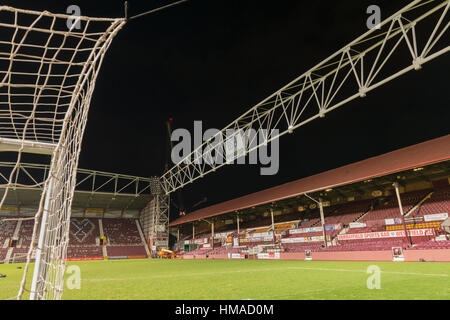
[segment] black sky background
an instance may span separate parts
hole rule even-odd
[[[174,117],[174,127],[192,130],[194,120],[202,120],[204,128],[222,128],[254,105],[366,31],[367,7],[374,3],[381,7],[383,20],[411,1],[306,1],[192,0],[178,6],[129,22],[113,41],[101,69],[92,101],[79,166],[83,168],[141,176],[161,175],[163,169],[167,147],[165,120]],[[448,54],[425,65],[421,71],[409,73],[394,81],[371,92],[364,100],[358,99],[331,113],[324,119],[315,121],[280,139],[280,170],[276,176],[261,176],[257,165],[227,166],[182,190],[187,208],[205,196],[209,199],[205,206],[223,201],[441,136],[449,133],[450,110],[449,83],[450,60]],[[16,0],[0,2],[15,7],[64,13],[70,4],[80,5],[83,15],[106,17],[123,17],[123,1],[43,1],[29,1]],[[169,1],[144,1],[130,0],[130,16],[169,3]]]

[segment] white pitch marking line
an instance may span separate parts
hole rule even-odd
[[[349,272],[359,272],[366,273],[366,270],[359,270],[343,269],[323,268],[317,268],[297,267],[288,267],[288,269],[295,269],[319,271],[328,271]],[[431,274],[421,273],[401,272],[381,271],[381,273],[392,274],[416,275],[423,276],[430,276],[447,277],[450,275],[446,274]]]
[[[235,273],[252,272],[271,271],[275,271],[286,270],[286,268],[264,268],[262,269],[237,270],[228,271],[216,272],[194,273],[186,274],[161,275],[151,276],[140,277],[120,278],[89,279],[86,279],[86,281],[121,281],[129,280],[152,279],[163,278],[186,277],[190,277],[210,275],[224,274]]]

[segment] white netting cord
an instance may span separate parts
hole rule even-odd
[[[42,147],[52,156],[50,171],[44,182],[38,184],[44,186],[34,225],[32,238],[29,248],[23,277],[17,299],[21,299],[25,291],[32,291],[31,296],[35,299],[60,299],[63,291],[65,263],[69,236],[71,206],[76,182],[76,172],[82,139],[87,121],[87,115],[97,76],[105,54],[112,40],[126,21],[122,19],[106,19],[79,17],[84,25],[81,30],[67,30],[66,21],[70,16],[22,10],[6,7],[0,7],[0,30],[11,36],[7,42],[0,38],[0,144],[9,143],[7,151],[17,152],[17,161],[10,173],[8,183],[1,186],[4,192],[0,202],[0,209],[4,205],[9,190],[18,186],[14,178],[20,164],[23,152],[33,152],[28,148]],[[26,289],[27,272],[35,252],[36,261],[31,290]],[[11,141],[17,145],[11,148]]]

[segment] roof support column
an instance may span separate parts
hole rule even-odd
[[[274,222],[273,207],[270,208],[271,218],[271,228],[273,236],[272,238],[273,240],[273,244],[275,241],[275,237]]]
[[[194,241],[195,237],[195,225],[193,221],[192,226],[192,238]]]
[[[320,215],[322,228],[323,235],[325,248],[327,247],[326,231],[325,226],[325,222],[323,208],[323,202],[321,198],[319,198],[319,201],[318,201],[307,194],[305,193],[304,195],[313,201],[317,204],[318,204],[319,208]]]
[[[319,198],[319,206],[321,222],[322,226],[324,241],[325,248],[327,248],[327,243],[326,232],[324,216],[323,207],[323,202],[321,198]]]
[[[211,238],[212,242],[211,246],[213,250],[214,248],[214,220],[211,224]]]
[[[273,212],[273,208],[272,206],[270,210],[271,216],[271,227],[273,231],[274,225],[274,217]]]
[[[403,208],[402,204],[399,190],[399,186],[398,182],[394,182],[393,185],[395,189],[397,199],[399,207],[401,217],[404,231],[407,242],[411,245],[412,245],[412,241],[411,240],[409,236],[408,238],[408,233],[406,227],[406,225],[404,219],[404,215]]]
[[[240,233],[240,226],[239,217],[239,213],[237,210],[236,212],[237,228],[238,237]]]

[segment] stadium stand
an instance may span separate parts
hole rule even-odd
[[[437,213],[441,213],[450,212],[450,186],[439,189],[435,190],[428,199],[427,199],[414,210],[409,216],[420,216]]]
[[[275,225],[274,228],[275,231],[279,231],[292,229],[297,223],[298,222],[286,222],[288,223],[283,223]]]
[[[104,233],[108,240],[106,248],[107,255],[111,257],[140,257],[147,256],[146,250],[139,233],[136,223],[137,219],[102,219],[104,229]],[[82,258],[104,258],[104,253],[99,241],[100,233],[100,218],[72,218],[69,233],[69,244],[67,254],[67,258],[71,259]],[[24,261],[24,257],[27,253],[30,245],[34,224],[34,220],[23,220],[18,233],[18,240],[12,252],[11,261],[18,262]],[[15,221],[4,221],[0,226],[0,238],[1,242],[0,251],[0,261],[4,260],[8,251],[8,247],[2,248],[9,245],[6,240],[12,238],[17,222]]]
[[[96,238],[100,237],[99,224],[98,219],[71,219],[70,231],[69,246],[88,245],[96,245]]]
[[[400,247],[407,250],[447,248],[447,244],[444,240],[449,238],[448,216],[450,209],[450,135],[442,137],[307,177],[196,210],[173,221],[168,225],[188,234],[194,222],[197,233],[211,228],[208,222],[211,218],[217,223],[222,223],[220,232],[227,232],[226,225],[232,225],[234,229],[239,216],[241,234],[226,245],[222,238],[222,245],[209,252],[192,243],[183,247],[198,254],[206,253],[211,254],[227,252],[232,248],[240,252],[301,252],[307,250],[320,253],[339,251],[384,251],[387,258],[393,247]],[[275,237],[249,242],[249,232],[272,232],[272,218],[280,227],[274,226]],[[324,225],[326,229],[326,241],[324,241],[319,207],[319,203],[323,203]],[[438,253],[443,255],[445,261],[450,261],[450,253]],[[290,259],[301,259],[301,255],[290,255]],[[402,207],[400,210],[397,192],[399,192]],[[351,256],[335,255],[345,259]]]
[[[142,240],[139,234],[136,224],[136,219],[103,219],[103,227],[105,236],[108,238],[108,244],[112,245],[142,244]]]
[[[14,248],[12,253],[11,260],[15,263],[22,263],[26,261],[26,257],[28,252],[28,248]]]
[[[351,240],[343,241],[338,245],[334,246],[330,246],[321,250],[323,251],[371,251],[386,250],[390,250],[394,247],[399,247],[406,248],[407,244],[404,239],[387,238],[389,239],[364,240]]]
[[[26,221],[22,221],[22,223],[20,227],[18,235],[19,241],[19,246],[22,247],[29,247],[31,243],[34,225],[34,220],[24,220]]]
[[[423,242],[414,246],[410,248],[410,250],[433,249],[450,249],[450,240],[442,241],[435,241],[431,240],[429,241]]]
[[[450,210],[450,164],[448,150],[450,136],[425,143],[426,152],[415,146],[339,168],[198,210],[180,217],[168,225],[178,228],[170,233],[180,238],[174,249],[181,255],[200,257],[225,256],[237,253],[236,260],[244,255],[252,258],[259,253],[286,253],[290,257],[299,257],[307,251],[321,254],[364,251],[389,251],[398,247],[408,250],[422,250],[420,254],[430,250],[450,249],[448,230],[441,227]],[[107,219],[104,212],[87,218],[85,212],[71,219],[68,258],[78,258],[147,256],[147,250],[137,226],[138,218],[117,218],[123,214],[111,214]],[[30,244],[34,220],[21,221],[20,229],[15,221],[0,223],[0,258],[11,254],[9,239],[15,234],[18,238],[12,256],[25,252]],[[324,222],[326,237],[325,242],[318,204],[323,203]],[[399,191],[404,215],[400,214],[396,190]],[[106,236],[106,246],[100,246],[100,235]],[[417,163],[421,164],[419,176],[416,172]],[[212,240],[212,231],[216,235]],[[144,238],[149,235],[144,231]],[[430,163],[423,167],[422,163]],[[314,201],[322,198],[322,202]]]
[[[287,252],[303,252],[307,250],[315,251],[319,251],[323,246],[323,242],[312,242],[310,243],[287,243],[283,244],[284,251]]]
[[[325,212],[325,224],[328,225],[341,223],[345,226],[352,222],[356,221],[360,217],[366,213],[369,210],[372,200],[363,200],[361,201],[351,202],[335,207],[337,208],[330,209],[331,213],[327,215]]]
[[[3,221],[5,222],[0,222],[0,248],[3,248],[4,245],[6,240],[12,237],[17,223],[16,221]]]
[[[107,251],[108,257],[125,256],[146,256],[147,254],[144,246],[142,245],[133,245],[135,246],[127,245],[123,245],[119,246],[107,246]]]
[[[356,201],[324,207],[325,224],[328,229],[326,234],[330,244],[326,247],[323,242],[323,233],[321,229],[320,218],[313,216],[319,214],[315,208],[306,213],[307,218],[296,221],[278,222],[273,229],[277,235],[275,244],[280,246],[279,252],[295,253],[308,251],[315,252],[368,251],[391,250],[394,246],[409,250],[450,248],[450,241],[434,241],[435,236],[441,234],[440,227],[441,221],[424,221],[423,216],[413,215],[405,216],[405,226],[400,218],[398,204],[395,195],[384,197]],[[228,253],[246,253],[259,247],[259,252],[270,252],[274,241],[250,241],[249,239],[263,233],[272,232],[271,224],[263,226],[270,219],[261,219],[259,225],[254,221],[248,224],[251,228],[241,230],[239,237],[239,247],[226,246],[224,238],[214,249],[200,247],[186,254],[198,257]],[[420,207],[425,208],[422,213],[431,214],[448,212],[450,195],[450,188],[430,189],[408,192],[401,194],[404,213]],[[343,240],[338,240],[338,235],[369,234],[380,232],[400,231],[404,234],[405,227],[408,231],[427,230],[427,235],[402,236],[394,235],[389,237]],[[202,233],[197,235],[196,240],[209,239],[211,233]],[[386,220],[393,220],[392,224],[388,224]],[[435,197],[428,197],[431,193]]]
[[[71,258],[79,258],[98,257],[102,257],[103,255],[101,247],[97,246],[79,246],[73,247],[75,246],[69,246],[68,249],[67,256]]]
[[[3,261],[6,257],[6,256],[8,249],[0,248],[0,261]]]

